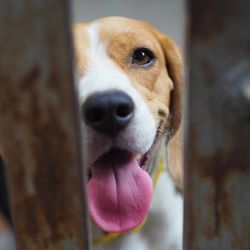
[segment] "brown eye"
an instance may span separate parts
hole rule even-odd
[[[135,50],[133,55],[132,64],[134,64],[143,66],[148,66],[153,62],[155,58],[153,52],[150,50],[146,48],[139,48]]]

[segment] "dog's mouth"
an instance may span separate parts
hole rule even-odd
[[[130,152],[116,148],[112,148],[110,151],[98,158],[90,168],[89,175],[89,180],[87,186],[87,190],[89,209],[92,218],[97,225],[106,232],[124,232],[132,229],[142,223],[149,209],[152,197],[153,189],[151,178],[145,169],[150,153],[150,151],[140,156]]]

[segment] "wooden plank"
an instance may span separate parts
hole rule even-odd
[[[189,14],[190,18],[188,34],[189,39],[187,49],[187,61],[190,70],[188,77],[189,82],[188,113],[187,138],[185,160],[186,165],[185,178],[185,217],[184,248],[189,250],[196,249],[200,250],[207,249],[250,250],[250,198],[249,194],[250,186],[250,31],[250,0],[223,0],[219,1],[191,0],[189,6]]]
[[[77,99],[73,84],[72,53],[67,1],[55,0],[3,0],[0,4],[0,46],[1,50],[0,65],[0,139],[4,147],[4,156],[7,167],[18,250],[25,250],[44,249],[49,250],[62,249],[69,250],[88,249],[88,241],[86,207],[83,200],[85,196],[81,167],[82,163]]]

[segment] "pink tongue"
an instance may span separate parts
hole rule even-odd
[[[148,174],[140,168],[135,158],[129,153],[123,151],[113,150],[99,159],[91,168],[92,176],[88,183],[87,188],[88,200],[90,213],[95,223],[102,229],[107,232],[123,232],[133,229],[141,223],[147,214],[151,202],[152,192],[152,181]]]

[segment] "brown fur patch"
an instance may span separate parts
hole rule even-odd
[[[73,29],[74,45],[76,64],[77,72],[79,77],[83,76],[86,69],[87,59],[86,50],[89,46],[89,40],[85,30],[86,26],[87,25],[80,23],[76,23],[78,24],[74,24]]]

